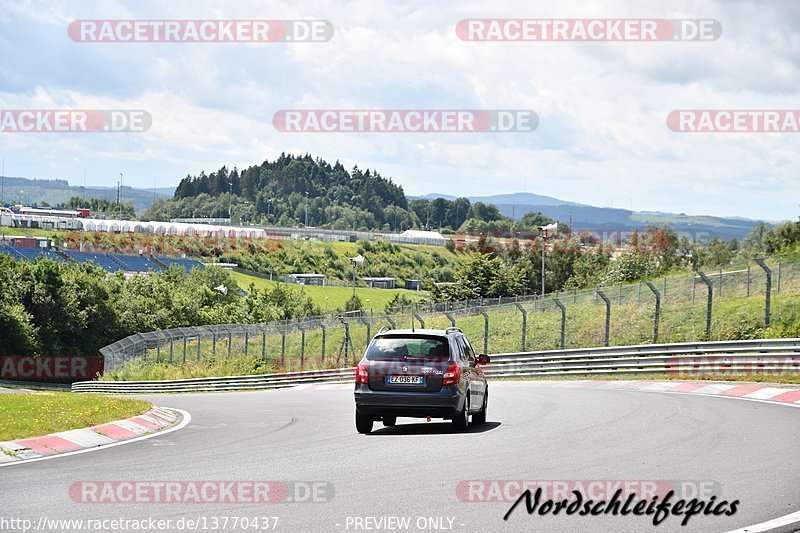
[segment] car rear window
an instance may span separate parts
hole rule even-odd
[[[402,359],[406,357],[430,360],[445,361],[449,359],[449,349],[447,339],[440,337],[426,336],[402,336],[395,335],[384,337],[378,337],[369,346],[366,356],[368,360],[391,360]]]

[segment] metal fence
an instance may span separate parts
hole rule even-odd
[[[456,325],[465,332],[478,352],[495,353],[667,342],[689,342],[762,337],[768,325],[774,328],[766,334],[777,336],[800,336],[800,308],[796,299],[800,291],[800,258],[776,257],[769,260],[727,267],[723,270],[682,274],[645,282],[562,292],[541,296],[522,296],[414,305],[389,310],[386,314],[353,313],[336,316],[329,315],[261,324],[235,324],[188,327],[135,334],[101,349],[107,370],[114,370],[132,359],[176,363],[238,357],[258,359],[271,371],[335,368],[353,364],[361,355],[372,337],[381,327],[402,328],[442,328]]]
[[[796,373],[800,372],[800,338],[766,339],[736,341],[641,345],[622,347],[494,354],[490,364],[483,367],[487,375],[494,378],[510,378],[529,377],[544,378],[574,376],[581,377],[595,375],[671,375],[680,377],[701,374]],[[91,381],[72,383],[72,392],[129,393],[174,392],[198,392],[273,389],[319,383],[347,383],[353,381],[354,367],[336,369],[258,375],[147,381]]]

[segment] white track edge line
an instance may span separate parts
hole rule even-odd
[[[103,445],[54,455],[16,461],[0,463],[0,468],[24,464],[53,459],[96,451],[140,441],[154,437],[164,435],[181,429],[187,426],[191,421],[191,417],[190,413],[181,409],[173,408],[168,408],[174,411],[179,412],[183,417],[182,421],[177,425],[162,431],[158,431],[145,435],[126,440],[119,441]]]

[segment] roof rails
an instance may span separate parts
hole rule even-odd
[[[445,333],[457,332],[462,333],[464,332],[458,327],[451,326],[451,327],[446,328]]]

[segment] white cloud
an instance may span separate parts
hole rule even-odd
[[[535,190],[577,202],[652,210],[775,218],[796,218],[800,134],[676,134],[665,128],[668,111],[683,108],[797,108],[800,67],[799,7],[784,2],[682,0],[643,3],[618,0],[610,2],[495,1],[490,8],[477,0],[446,6],[420,1],[227,2],[204,5],[188,0],[170,2],[106,2],[90,9],[76,1],[48,3],[11,1],[0,17],[0,53],[6,59],[0,67],[0,107],[11,108],[79,105],[147,109],[155,119],[147,134],[47,135],[0,134],[0,152],[7,158],[7,173],[35,177],[74,177],[88,166],[90,176],[114,175],[123,164],[130,182],[149,188],[155,175],[163,185],[174,184],[186,174],[227,166],[256,164],[283,151],[304,153],[380,170],[414,194],[433,192],[482,195],[523,190]],[[75,44],[67,38],[66,25],[76,18],[127,18],[293,18],[330,20],[337,30],[332,41],[324,44]],[[270,123],[275,110],[293,108],[451,108],[534,109],[542,119],[538,131],[522,134],[290,134],[276,132]],[[459,41],[453,27],[460,18],[483,17],[602,17],[715,18],[723,24],[723,35],[718,41],[693,43],[482,43]]]

